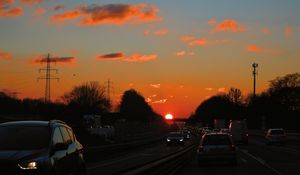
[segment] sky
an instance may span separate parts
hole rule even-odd
[[[49,52],[52,61],[52,69],[58,69],[58,73],[52,72],[52,77],[60,77],[59,81],[51,80],[51,99],[58,102],[61,96],[77,85],[91,81],[97,81],[104,86],[108,86],[106,81],[111,80],[111,96],[114,104],[118,104],[124,91],[133,88],[140,92],[155,111],[163,115],[170,113],[179,118],[189,116],[203,100],[219,93],[226,93],[231,87],[240,88],[245,96],[253,91],[252,63],[258,62],[257,92],[261,92],[267,89],[269,81],[277,77],[300,71],[300,0],[254,0],[250,1],[232,0],[154,0],[150,1],[130,0],[81,0],[0,0],[0,91],[16,92],[19,98],[44,98],[45,82],[36,78],[44,76],[45,72],[38,70],[45,67],[44,59]]]

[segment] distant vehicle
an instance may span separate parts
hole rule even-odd
[[[184,145],[184,134],[183,136],[182,132],[170,132],[166,139],[167,146],[168,145],[177,144]]]
[[[268,129],[268,130],[265,137],[266,139],[266,144],[270,145],[271,144],[277,144],[275,143],[284,144],[286,143],[286,135],[284,129],[280,128],[275,128],[273,129]]]
[[[214,119],[214,128],[217,129],[225,128],[225,120],[223,119]]]
[[[185,139],[187,139],[187,140],[191,138],[191,132],[188,130],[183,130],[181,131]]]
[[[32,175],[65,175],[67,174],[82,175],[86,174],[85,162],[83,158],[83,146],[77,141],[72,129],[63,122],[55,120],[50,122],[42,121],[25,121],[9,122],[0,124],[0,175],[7,175],[25,174]]]
[[[248,131],[247,124],[246,120],[231,120],[229,126],[229,131],[232,136],[234,142],[237,143],[242,143],[246,145],[248,144]]]
[[[109,126],[109,125],[102,126],[101,120],[101,116],[99,115],[93,115],[89,114],[91,115],[84,115],[83,118],[83,124],[88,133],[92,135],[96,135],[101,137],[105,140],[107,141],[110,140],[114,140],[115,132],[115,130],[113,126]]]
[[[219,131],[221,130],[216,128],[211,131],[213,132],[221,132]]]
[[[197,150],[197,154],[198,164],[201,165],[208,162],[213,161],[229,161],[232,165],[237,165],[237,160],[236,149],[231,137],[229,134],[221,133],[209,133],[204,135],[203,135],[199,146]]]

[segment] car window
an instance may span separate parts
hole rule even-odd
[[[284,133],[284,131],[282,130],[271,130],[270,134],[273,135],[283,135]]]
[[[56,145],[58,143],[63,143],[64,141],[63,142],[63,137],[62,137],[60,129],[57,127],[58,128],[54,128],[56,129],[54,130],[52,139],[53,141],[53,145]]]
[[[60,127],[61,132],[65,143],[69,143],[68,144],[72,142],[72,139],[67,130],[68,129],[64,127]]]
[[[2,126],[4,127],[0,127],[0,150],[32,150],[45,148],[49,146],[50,135],[50,131],[48,127],[30,126]]]
[[[208,135],[204,137],[203,140],[202,145],[231,145],[231,141],[228,135]]]

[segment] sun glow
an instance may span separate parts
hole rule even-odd
[[[166,114],[165,117],[165,119],[170,120],[172,120],[173,119],[173,115],[171,114]]]

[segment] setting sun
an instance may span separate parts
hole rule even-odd
[[[171,114],[166,114],[165,117],[165,119],[170,120],[172,120],[173,119],[173,115]]]

